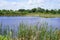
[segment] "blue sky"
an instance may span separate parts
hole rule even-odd
[[[0,0],[0,9],[10,9],[14,10],[21,9],[30,9],[40,7],[46,9],[60,9],[60,0]]]

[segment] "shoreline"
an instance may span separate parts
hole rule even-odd
[[[39,13],[27,13],[29,14],[21,15],[14,15],[16,14],[12,15],[3,15],[1,16],[0,14],[0,17],[20,17],[18,16],[26,17],[24,16],[29,17],[38,17],[49,18],[60,18],[60,14],[51,14]]]

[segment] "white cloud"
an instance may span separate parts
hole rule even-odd
[[[36,4],[40,4],[41,2],[41,4],[45,1],[43,0],[29,0],[28,3],[29,4],[34,4],[32,5]]]
[[[28,7],[26,8],[31,8],[38,7],[42,7],[44,5],[44,1],[46,0],[29,0],[28,3]]]
[[[25,4],[26,3],[18,2],[10,2],[2,0],[0,2],[0,9],[15,9],[22,8]]]
[[[0,3],[0,9],[14,9],[25,8],[25,9],[37,7],[43,5],[44,0],[28,0],[28,2],[11,2],[3,0],[1,0]]]
[[[15,9],[13,10],[22,8],[29,9],[36,7],[41,7],[46,8],[50,8],[54,7],[54,4],[51,4],[54,2],[51,0],[28,0],[24,2],[25,1],[19,2],[21,1],[15,2],[17,1],[12,1],[0,0],[0,9]],[[60,2],[59,0],[54,0],[59,2],[56,3]],[[55,5],[57,6],[56,9],[58,6],[58,4]],[[52,3],[49,2],[52,1]]]
[[[3,6],[7,4],[7,2],[2,0],[1,2],[0,0],[0,6]]]

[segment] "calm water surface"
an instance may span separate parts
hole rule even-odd
[[[8,25],[12,27],[15,26],[16,27],[20,26],[18,25],[23,22],[25,24],[33,25],[39,23],[41,23],[39,25],[45,22],[48,23],[49,26],[51,26],[55,27],[60,28],[60,18],[47,18],[35,17],[0,17],[0,22],[2,25],[3,26]]]

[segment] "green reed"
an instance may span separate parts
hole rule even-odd
[[[41,24],[38,28],[38,24],[33,26],[32,25],[28,25],[23,23],[21,23],[18,29],[18,36],[15,38],[11,38],[13,32],[11,31],[10,30],[9,34],[4,36],[5,35],[0,35],[0,40],[60,40],[60,30],[56,28],[57,29],[52,30],[54,29],[52,27],[48,27],[48,24]]]
[[[47,25],[48,24],[44,24],[38,27],[36,26],[38,25],[31,26],[30,24],[30,26],[22,24],[21,23],[20,28],[18,32],[18,39],[21,40],[60,40],[60,30],[58,29],[54,29],[54,31],[52,27],[49,28]]]

